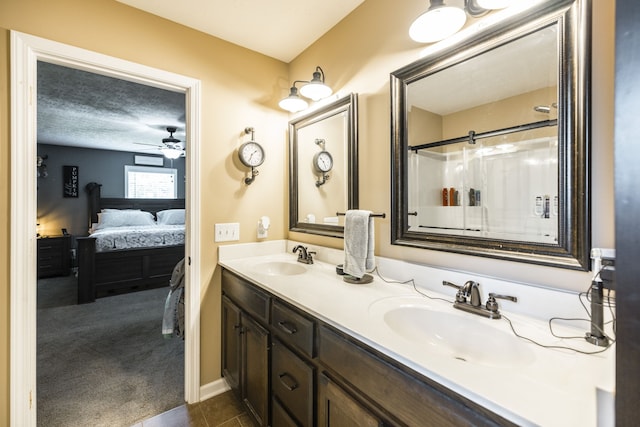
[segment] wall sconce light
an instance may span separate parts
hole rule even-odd
[[[283,99],[279,102],[279,106],[283,109],[293,113],[304,110],[308,107],[308,103],[304,100],[298,95],[298,90],[295,86],[295,84],[303,81],[295,81],[290,89],[289,96]]]
[[[423,43],[430,43],[442,40],[454,34],[464,26],[467,14],[472,17],[479,17],[494,9],[501,9],[510,5],[514,0],[447,0],[448,4],[443,0],[430,0],[430,5],[427,11],[419,16],[411,25],[409,31],[410,37],[415,41]]]
[[[288,111],[293,113],[304,110],[308,107],[308,103],[298,95],[298,90],[296,87],[296,83],[305,83],[300,89],[300,94],[305,97],[317,101],[326,97],[332,94],[332,89],[325,84],[325,80],[324,73],[321,67],[317,66],[310,81],[304,81],[298,80],[294,81],[290,91],[289,96],[283,99],[279,103],[280,107]]]

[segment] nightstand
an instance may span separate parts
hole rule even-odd
[[[37,239],[37,265],[38,278],[57,276],[65,276],[70,274],[71,258],[71,236],[52,236],[48,237],[41,237]]]

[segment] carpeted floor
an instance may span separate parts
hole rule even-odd
[[[76,305],[76,292],[75,277],[73,276],[38,280],[37,339],[37,390],[38,426],[45,427],[103,426],[108,427],[130,426],[145,419],[184,404],[184,342],[178,338],[164,339],[161,332],[163,309],[169,287],[98,299],[95,303]]]

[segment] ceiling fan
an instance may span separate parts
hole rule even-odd
[[[185,157],[185,152],[184,147],[181,141],[172,135],[178,130],[175,126],[169,126],[165,129],[170,133],[168,137],[162,139],[162,145],[157,144],[135,143],[141,145],[151,145],[155,147],[161,151],[166,158],[172,159],[176,159],[180,157]]]

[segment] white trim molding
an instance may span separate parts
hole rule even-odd
[[[200,401],[203,401],[209,399],[225,392],[231,389],[227,382],[223,377],[213,382],[203,385],[200,389]]]
[[[187,329],[185,336],[185,400],[191,404],[200,401],[200,240],[199,167],[201,88],[199,80],[18,32],[11,30],[11,115],[11,168],[10,301],[10,427],[36,427],[36,228],[37,195],[36,190],[37,118],[37,61],[44,61],[178,92],[186,94],[187,160],[187,194],[186,198],[187,220],[187,237],[185,247],[185,255],[189,261],[186,272],[186,308],[185,313]]]

